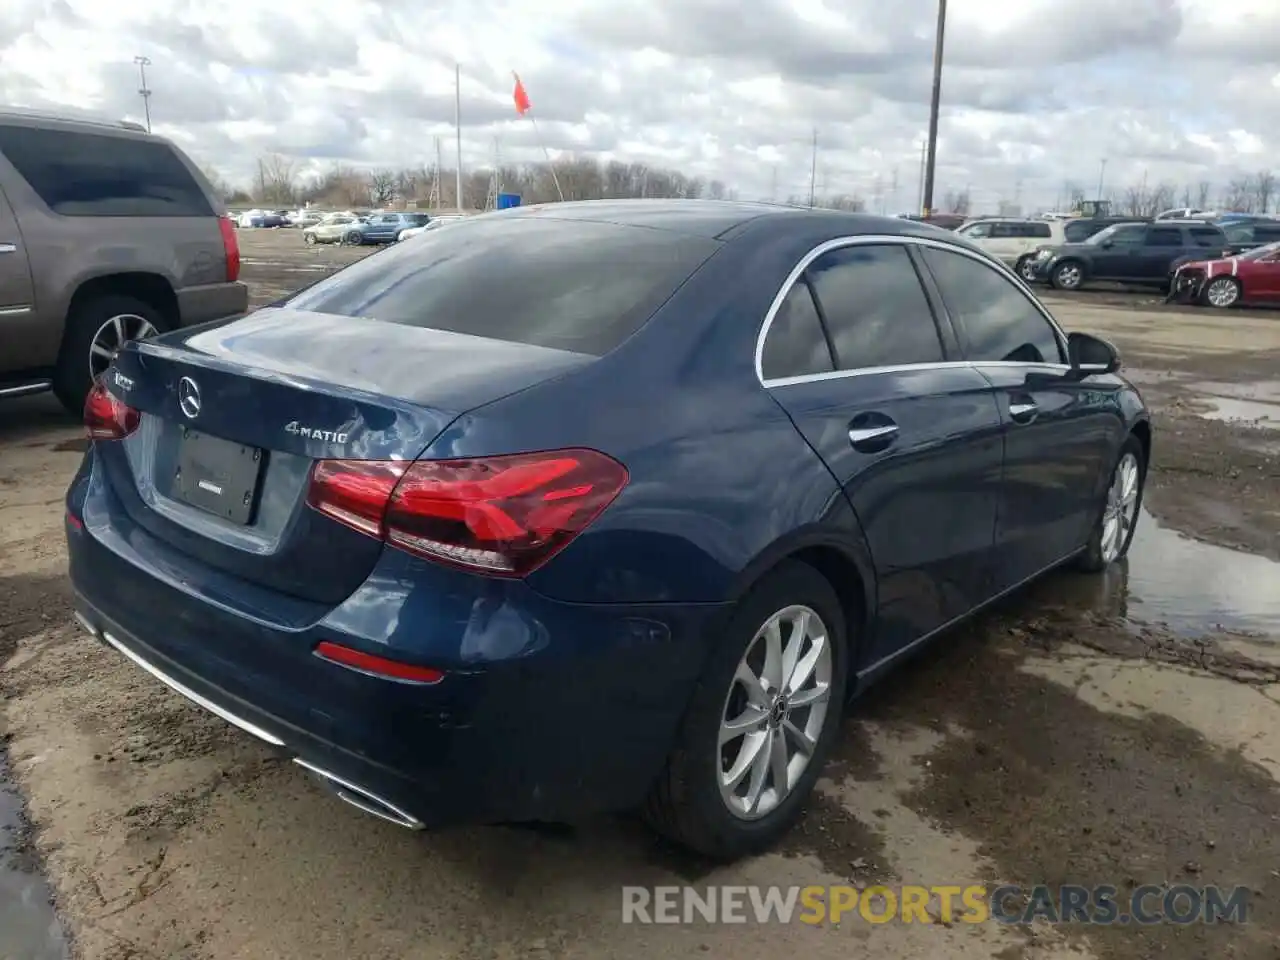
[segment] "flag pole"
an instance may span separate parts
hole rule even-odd
[[[536,120],[532,111],[532,106],[518,73],[513,70],[512,74],[515,84],[513,96],[517,112],[522,116],[527,115],[532,125],[536,139],[542,149],[560,201],[564,203],[564,196],[549,151],[541,137]]]
[[[538,141],[544,153],[560,201],[564,202],[563,192],[559,183],[549,151],[541,137],[535,118],[532,113],[532,108],[527,112],[535,133],[535,137]]]

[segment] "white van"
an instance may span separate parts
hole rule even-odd
[[[1064,233],[1065,221],[1022,218],[991,218],[972,219],[957,230],[958,234],[973,242],[1011,267],[1015,266],[1020,257],[1033,252],[1040,246],[1061,244],[1066,242]]]

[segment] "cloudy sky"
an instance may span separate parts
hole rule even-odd
[[[532,125],[513,112],[511,70],[521,72],[548,150],[662,164],[725,182],[745,198],[808,194],[812,132],[818,129],[818,190],[827,193],[859,193],[893,213],[915,207],[929,98],[936,0],[140,0],[3,0],[0,4],[0,101],[27,106],[66,105],[141,120],[135,55],[147,55],[153,124],[228,181],[247,183],[257,155],[276,150],[322,168],[336,160],[379,167],[431,163],[440,135],[447,165],[453,161],[454,63],[462,65],[463,160],[467,168],[491,163],[497,139],[505,161],[541,158]],[[977,209],[993,209],[1000,199],[1052,207],[1069,179],[1095,193],[1103,157],[1107,183],[1224,181],[1242,172],[1280,166],[1280,0],[949,0],[937,195],[969,186]]]

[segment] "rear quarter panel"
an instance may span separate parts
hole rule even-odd
[[[813,243],[780,240],[748,260],[731,245],[721,248],[633,339],[591,366],[472,411],[456,420],[427,451],[426,457],[473,456],[574,446],[592,447],[619,459],[631,473],[627,488],[587,531],[528,580],[534,588],[557,599],[587,603],[714,603],[732,599],[761,567],[761,558],[781,559],[790,548],[822,541],[839,543],[849,555],[861,555],[861,541],[853,514],[831,473],[754,375],[754,341],[767,307],[792,266]]]

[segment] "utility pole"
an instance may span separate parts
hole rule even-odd
[[[147,132],[151,133],[151,121],[149,107],[149,99],[152,91],[147,87],[145,68],[153,62],[143,54],[133,57],[133,62],[138,66],[140,75],[140,84],[139,93],[143,100]]]
[[[926,136],[921,143],[920,167],[918,183],[917,210],[923,210],[924,204],[924,189],[927,147],[928,141]]]
[[[462,167],[462,145],[461,122],[460,89],[460,64],[455,64],[455,102],[456,162],[456,192],[455,197],[457,210],[460,214],[463,209],[463,203],[462,186],[463,182]]]
[[[922,211],[926,216],[932,212],[936,161],[937,133],[939,117],[946,13],[946,0],[938,0],[938,9],[931,105],[924,184]]]
[[[818,142],[818,132],[816,126],[813,131],[812,140],[811,175],[809,202],[809,207],[813,208],[815,204],[816,174]]]
[[[1100,171],[1097,192],[1095,199],[1100,200],[1103,198],[1103,190],[1105,178],[1105,172],[1107,164],[1107,159],[1102,157],[1100,164]]]

